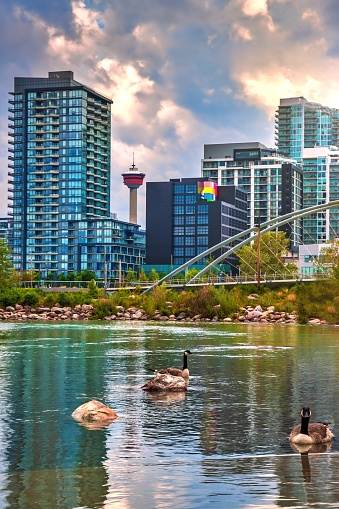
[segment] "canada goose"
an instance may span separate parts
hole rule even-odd
[[[315,423],[309,423],[311,412],[309,407],[303,407],[301,413],[301,423],[293,428],[290,434],[289,438],[291,442],[298,444],[319,444],[323,443],[330,442],[334,436],[328,424],[319,422]]]
[[[162,373],[156,372],[154,378],[153,378],[142,386],[141,389],[148,391],[187,391],[188,380],[180,376],[174,376],[168,373]]]
[[[152,371],[157,374],[167,374],[175,376],[173,377],[179,376],[177,377],[189,378],[188,361],[188,355],[192,354],[191,353],[190,350],[185,350],[183,356],[183,367],[182,369],[170,367],[166,368],[158,369],[153,369],[149,368],[150,371]]]

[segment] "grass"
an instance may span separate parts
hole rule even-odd
[[[339,280],[333,279],[322,282],[306,283],[299,283],[293,286],[277,287],[238,285],[232,288],[208,286],[192,289],[188,289],[180,292],[167,288],[165,283],[154,288],[151,292],[143,295],[137,287],[133,293],[125,290],[120,290],[111,295],[105,295],[102,290],[94,294],[93,289],[82,290],[75,292],[48,293],[40,289],[31,289],[0,287],[0,307],[21,305],[52,307],[58,304],[64,307],[74,308],[77,304],[92,304],[94,308],[93,319],[102,319],[106,316],[116,314],[117,306],[141,308],[151,317],[156,311],[164,315],[184,313],[190,317],[200,315],[204,318],[232,318],[242,308],[248,305],[260,305],[264,309],[272,305],[277,312],[297,313],[299,323],[307,323],[310,318],[318,318],[331,324],[339,323]],[[256,294],[256,299],[251,300],[247,297],[252,294]]]

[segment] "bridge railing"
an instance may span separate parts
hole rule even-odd
[[[165,284],[169,287],[195,287],[209,285],[215,285],[254,284],[258,282],[257,274],[249,275],[234,275],[234,276],[222,274],[222,275],[204,276],[197,278],[191,283],[187,282],[182,278],[170,278]],[[88,281],[58,281],[54,282],[32,281],[21,282],[20,286],[27,288],[40,288],[49,291],[55,290],[64,291],[86,290],[88,285]],[[265,284],[273,282],[311,281],[325,279],[329,277],[329,273],[325,271],[323,272],[316,272],[313,274],[302,275],[297,275],[289,273],[283,273],[261,274],[260,283]],[[96,281],[97,288],[105,288],[106,290],[131,289],[138,287],[144,289],[154,285],[155,281],[113,282],[106,284],[102,281]]]

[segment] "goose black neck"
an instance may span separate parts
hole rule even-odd
[[[183,359],[183,370],[188,368],[188,361],[187,356],[184,352]]]
[[[302,416],[301,421],[301,434],[308,435],[308,429],[309,421],[309,417],[306,417]]]

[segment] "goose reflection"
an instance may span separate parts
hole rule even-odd
[[[155,391],[150,391],[146,393],[148,397],[149,398],[158,404],[165,405],[169,405],[183,401],[186,397],[187,392],[180,392],[182,391],[177,392]]]
[[[292,449],[296,452],[300,453],[301,459],[302,473],[303,479],[305,483],[310,483],[312,479],[311,472],[311,467],[309,459],[309,453],[314,454],[319,454],[323,453],[327,451],[331,448],[332,444],[331,442],[320,444],[296,444],[291,442],[290,444]]]

